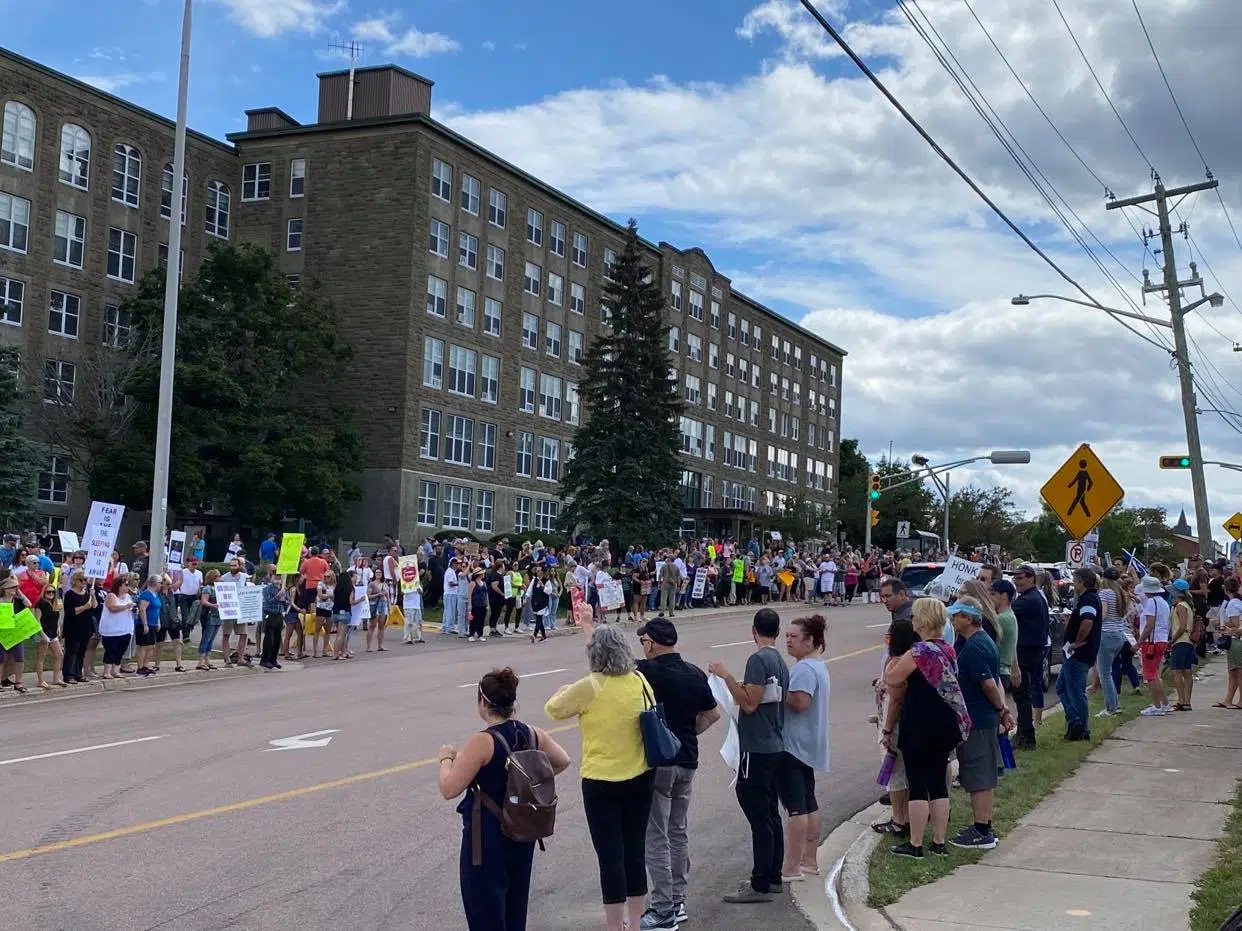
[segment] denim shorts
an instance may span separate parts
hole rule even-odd
[[[1195,644],[1187,642],[1173,644],[1171,653],[1170,664],[1171,670],[1193,670],[1197,657]]]

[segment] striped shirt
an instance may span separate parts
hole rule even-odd
[[[1110,632],[1125,633],[1127,629],[1126,618],[1118,613],[1117,608],[1116,593],[1108,588],[1101,588],[1098,593],[1103,611],[1101,626],[1101,632]]]

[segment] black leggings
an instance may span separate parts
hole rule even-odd
[[[486,602],[480,606],[472,605],[470,613],[471,617],[469,624],[469,636],[482,637],[484,634],[484,628],[488,607]]]
[[[131,638],[130,634],[110,636],[103,636],[102,641],[104,648],[104,664],[109,665],[119,665],[123,662],[125,653]]]
[[[86,628],[77,630],[67,629],[65,633],[65,650],[62,673],[65,680],[83,678],[83,672],[85,657],[93,632],[88,625]]]
[[[498,630],[496,629],[505,605],[504,599],[492,597],[489,600],[490,611],[489,626],[492,631]]]
[[[516,605],[516,597],[504,600],[504,623],[506,627],[510,626],[511,622],[514,627],[518,626],[519,617],[514,619],[514,613]]]
[[[930,748],[901,748],[909,789],[909,797],[911,801],[932,801],[948,798],[948,773],[949,751],[943,751]]]
[[[644,897],[648,890],[645,862],[645,839],[653,792],[654,769],[623,782],[610,782],[583,778],[582,783],[583,805],[593,845],[597,855],[603,903],[607,905],[624,903],[628,897]]]

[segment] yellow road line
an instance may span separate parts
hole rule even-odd
[[[0,864],[86,846],[231,813],[243,811],[316,793],[420,769],[439,762],[437,756],[345,777],[225,805],[141,823],[49,844],[0,854]],[[576,723],[547,729],[547,733],[557,733],[576,728]]]
[[[884,644],[876,644],[876,645],[860,649],[844,654],[832,657],[827,660],[829,663],[876,651],[883,648]]]

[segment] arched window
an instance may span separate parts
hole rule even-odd
[[[166,163],[163,170],[161,193],[161,205],[160,212],[162,217],[171,220],[173,195],[173,167],[172,163]],[[186,221],[188,193],[189,185],[188,172],[183,172],[183,186],[181,194],[181,224],[184,225]]]
[[[33,170],[36,132],[36,119],[32,109],[17,101],[7,101],[4,107],[2,141],[0,145],[0,161],[28,171]]]
[[[131,207],[138,207],[139,199],[141,168],[141,156],[136,148],[128,144],[120,143],[115,146],[112,188],[112,199]]]
[[[62,127],[59,177],[62,182],[86,190],[88,186],[91,151],[91,136],[85,129],[74,124],[66,124]]]
[[[228,239],[229,233],[229,214],[231,198],[229,188],[221,182],[212,181],[207,184],[207,201],[205,209],[205,229],[207,233],[223,239]]]

